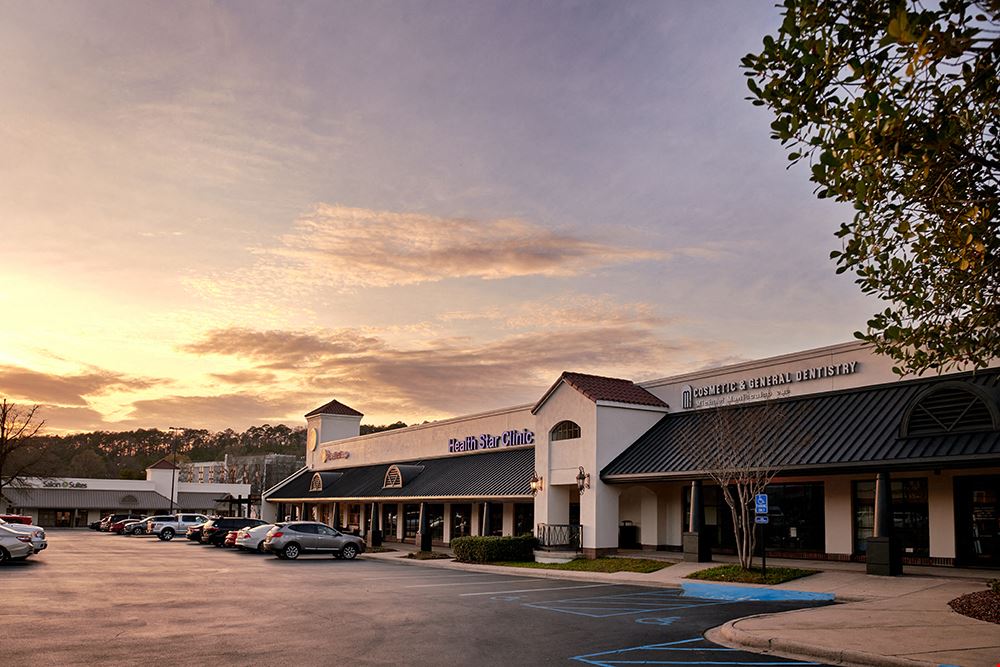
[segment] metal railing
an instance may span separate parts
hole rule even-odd
[[[536,536],[540,547],[550,549],[567,549],[580,550],[582,545],[582,526],[571,524],[548,524],[540,523],[537,527]]]

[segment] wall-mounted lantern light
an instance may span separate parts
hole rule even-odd
[[[587,488],[588,490],[591,486],[590,478],[591,478],[590,474],[585,472],[584,467],[580,465],[579,472],[576,478],[579,492],[582,495]]]
[[[534,496],[539,492],[543,490],[543,478],[539,476],[535,471],[530,481],[531,494]]]

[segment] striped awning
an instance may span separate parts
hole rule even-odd
[[[333,479],[320,473],[321,484],[316,484],[317,491],[309,491],[315,471],[304,469],[283,484],[271,490],[264,498],[270,502],[307,502],[321,500],[355,500],[364,501],[426,499],[531,499],[530,484],[534,469],[534,448],[529,447],[507,449],[495,452],[458,455],[443,458],[414,460],[337,469],[341,475]],[[393,467],[406,470],[408,474],[401,475],[401,486],[386,488],[386,473]]]
[[[167,509],[171,506],[169,499],[153,491],[125,490],[108,490],[45,488],[18,488],[4,487],[3,495],[9,505],[20,508],[65,509],[141,509],[154,510]]]

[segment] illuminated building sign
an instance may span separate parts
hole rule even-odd
[[[484,434],[477,436],[467,436],[462,439],[451,438],[448,442],[448,453],[458,453],[514,446],[535,444],[535,433],[527,429],[522,430],[510,430],[498,435]]]
[[[711,399],[715,397],[721,397],[738,392],[775,388],[794,383],[854,374],[858,370],[859,362],[852,361],[842,363],[811,367],[794,371],[782,372],[725,382],[694,387],[688,385],[682,389],[682,409],[694,409],[696,399]],[[771,398],[770,392],[762,392],[739,398],[747,400],[755,400]],[[743,401],[739,400],[723,401],[719,400],[709,403],[713,405]],[[782,393],[789,394],[790,390]]]

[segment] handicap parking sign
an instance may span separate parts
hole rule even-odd
[[[768,514],[768,494],[757,494],[755,497],[755,514]]]

